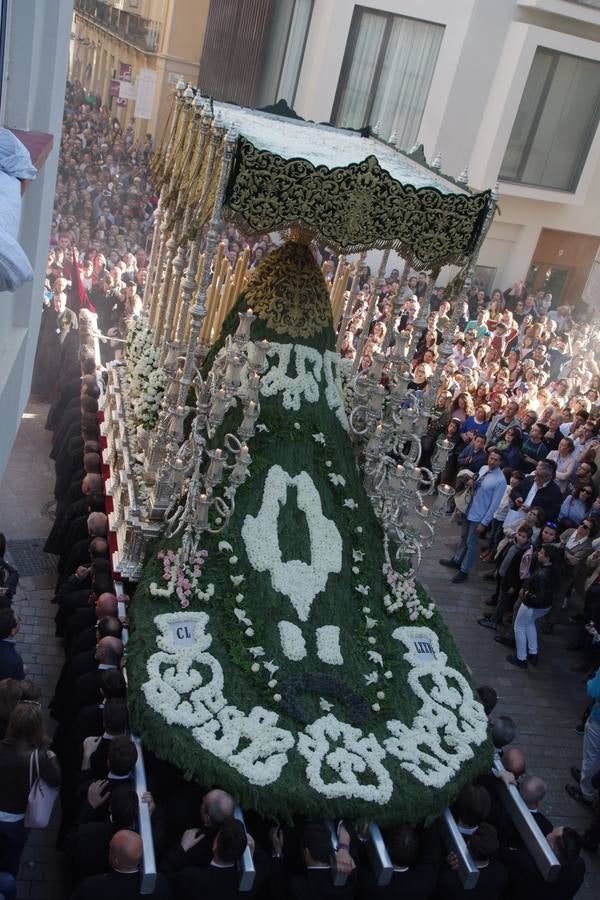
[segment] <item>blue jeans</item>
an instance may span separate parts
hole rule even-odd
[[[479,537],[477,530],[480,523],[470,521],[464,516],[461,527],[461,541],[453,557],[454,561],[460,565],[460,570],[467,575],[474,564],[477,558],[479,547]]]
[[[16,896],[16,881],[12,874],[4,872],[0,872],[0,900],[15,900]]]
[[[10,822],[0,821],[0,872],[5,872],[17,877],[20,861],[26,838],[26,831],[23,819],[16,822]]]

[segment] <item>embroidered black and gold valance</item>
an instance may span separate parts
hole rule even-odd
[[[430,268],[447,264],[463,264],[472,252],[483,222],[490,196],[489,191],[474,194],[460,193],[443,193],[431,184],[419,188],[396,181],[372,155],[359,162],[331,169],[300,158],[286,159],[268,150],[259,150],[244,137],[240,136],[225,199],[225,214],[237,222],[245,233],[266,233],[297,225],[312,231],[323,245],[344,253],[358,252],[372,248],[394,248],[414,265]]]
[[[394,249],[413,266],[433,270],[445,265],[465,265],[477,246],[492,199],[490,191],[473,192],[412,156],[407,155],[381,141],[349,131],[224,104],[213,104],[213,126],[208,135],[197,112],[188,104],[177,112],[168,152],[164,145],[156,154],[153,165],[154,184],[161,189],[169,230],[188,208],[188,237],[193,237],[212,215],[223,152],[225,130],[229,128],[238,133],[222,211],[223,217],[237,224],[246,235],[280,231],[296,225],[309,232],[323,245],[345,254],[388,248]]]

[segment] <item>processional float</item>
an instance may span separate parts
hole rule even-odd
[[[383,251],[358,347],[363,350],[392,248],[405,260],[394,302],[399,312],[411,268],[430,271],[432,284],[443,265],[458,268],[452,287],[458,300],[468,290],[477,254],[495,211],[494,192],[468,190],[465,176],[455,182],[425,163],[421,148],[408,155],[375,138],[210,101],[180,85],[167,135],[155,157],[153,175],[159,194],[143,316],[131,327],[125,361],[111,363],[103,412],[116,572],[138,583],[129,613],[128,678],[132,723],[145,745],[198,780],[228,788],[244,806],[275,815],[347,816],[386,824],[431,820],[492,761],[486,718],[444,622],[414,574],[451,489],[433,487],[451,448],[440,439],[429,470],[419,467],[420,448],[462,305],[457,302],[429,393],[423,396],[408,390],[410,361],[428,314],[426,295],[411,333],[391,331],[369,370],[341,361],[338,350],[353,308],[359,266],[368,250]],[[224,223],[233,223],[245,237],[281,233],[283,241],[250,273],[247,250],[232,268],[219,238]],[[311,247],[312,242],[340,254],[334,278],[327,281]]]

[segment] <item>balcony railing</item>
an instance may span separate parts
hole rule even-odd
[[[115,7],[110,3],[103,0],[75,0],[75,11],[117,37],[134,45],[143,51],[154,53],[159,50],[162,23],[158,21],[149,19]]]

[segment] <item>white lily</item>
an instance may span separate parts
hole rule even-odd
[[[370,650],[366,652],[370,661],[383,667],[383,658],[381,654],[375,651]]]

